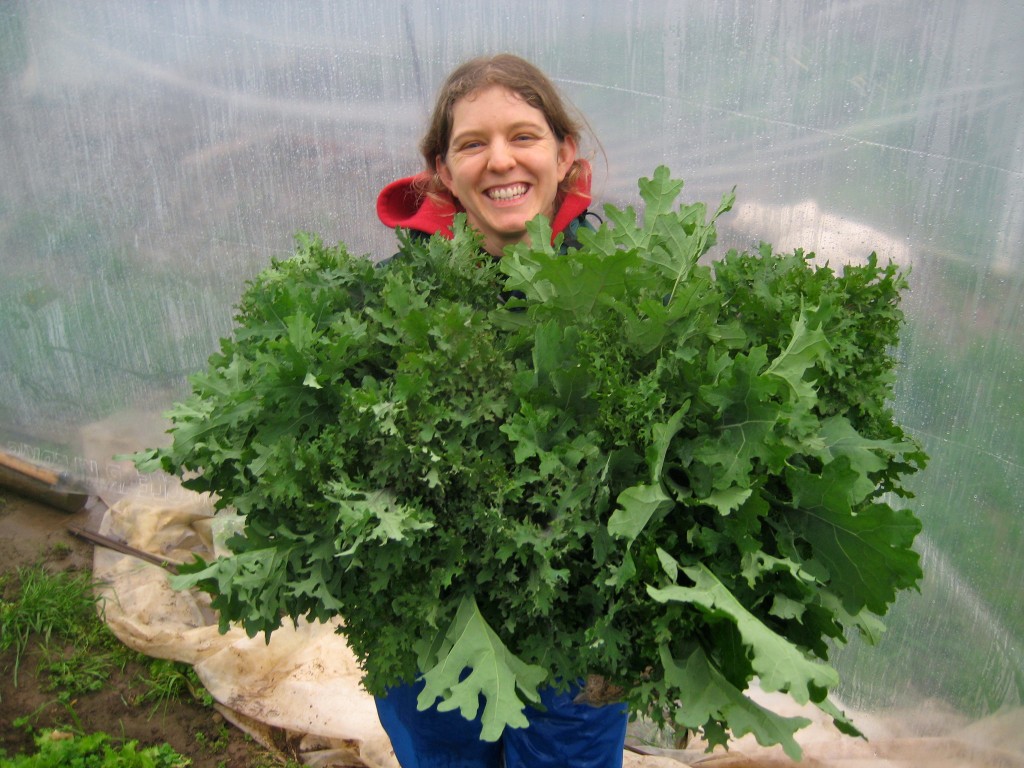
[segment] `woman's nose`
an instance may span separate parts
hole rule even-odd
[[[516,163],[514,155],[511,148],[507,142],[500,141],[492,143],[488,161],[488,169],[498,172],[504,172],[509,170],[514,167]]]

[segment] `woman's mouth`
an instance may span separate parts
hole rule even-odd
[[[519,198],[526,194],[529,188],[528,184],[518,183],[505,186],[491,188],[486,191],[487,198],[497,201],[510,201]]]

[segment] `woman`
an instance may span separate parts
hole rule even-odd
[[[456,212],[465,212],[469,223],[484,236],[485,250],[499,258],[505,245],[526,239],[525,223],[542,212],[551,220],[554,235],[565,230],[571,235],[583,220],[590,202],[590,170],[586,161],[576,157],[581,129],[569,114],[553,85],[539,69],[522,59],[506,54],[471,60],[454,70],[440,91],[427,133],[419,145],[427,168],[422,174],[393,182],[381,191],[377,204],[378,215],[385,225],[431,235],[440,231],[450,236],[452,219]]]
[[[465,212],[468,223],[482,234],[484,250],[499,258],[506,246],[528,239],[526,223],[541,213],[550,219],[554,235],[563,232],[568,243],[585,218],[590,198],[590,167],[577,156],[581,128],[569,115],[552,83],[538,68],[518,57],[506,55],[470,60],[456,69],[442,86],[421,150],[428,170],[388,185],[378,197],[378,215],[386,225],[429,235],[439,232],[451,236],[452,219],[457,212]],[[620,703],[598,706],[582,701],[578,686],[559,693],[551,689],[542,690],[543,710],[528,708],[529,728],[518,730],[506,729],[500,743],[480,741],[480,721],[468,722],[457,712],[417,711],[416,698],[421,686],[404,684],[377,700],[378,713],[403,768],[454,766],[525,768],[617,768],[621,766],[626,727],[626,710]]]

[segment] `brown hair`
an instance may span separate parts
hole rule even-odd
[[[423,193],[447,199],[448,193],[436,172],[435,161],[439,156],[443,161],[448,151],[453,125],[453,110],[457,101],[494,85],[506,88],[543,113],[551,130],[559,142],[570,136],[579,144],[582,124],[571,116],[553,83],[538,67],[517,56],[505,53],[489,57],[480,57],[464,62],[451,73],[441,88],[426,133],[420,143],[420,151],[425,161],[429,180],[425,180]],[[576,183],[585,166],[577,157],[559,186],[558,197],[562,198]]]

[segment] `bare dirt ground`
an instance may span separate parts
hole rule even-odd
[[[211,707],[184,699],[153,703],[139,703],[146,668],[143,660],[131,661],[121,670],[115,668],[101,690],[83,695],[68,703],[62,703],[51,679],[41,672],[39,661],[47,661],[38,649],[31,650],[20,660],[16,686],[13,679],[14,651],[0,652],[0,754],[35,753],[32,731],[105,732],[116,739],[137,740],[142,747],[166,742],[192,760],[193,768],[264,768],[282,764],[279,758],[226,721]],[[91,574],[93,545],[68,532],[69,524],[84,525],[83,512],[69,513],[0,487],[0,585],[13,583],[18,569],[40,564],[52,573]]]

